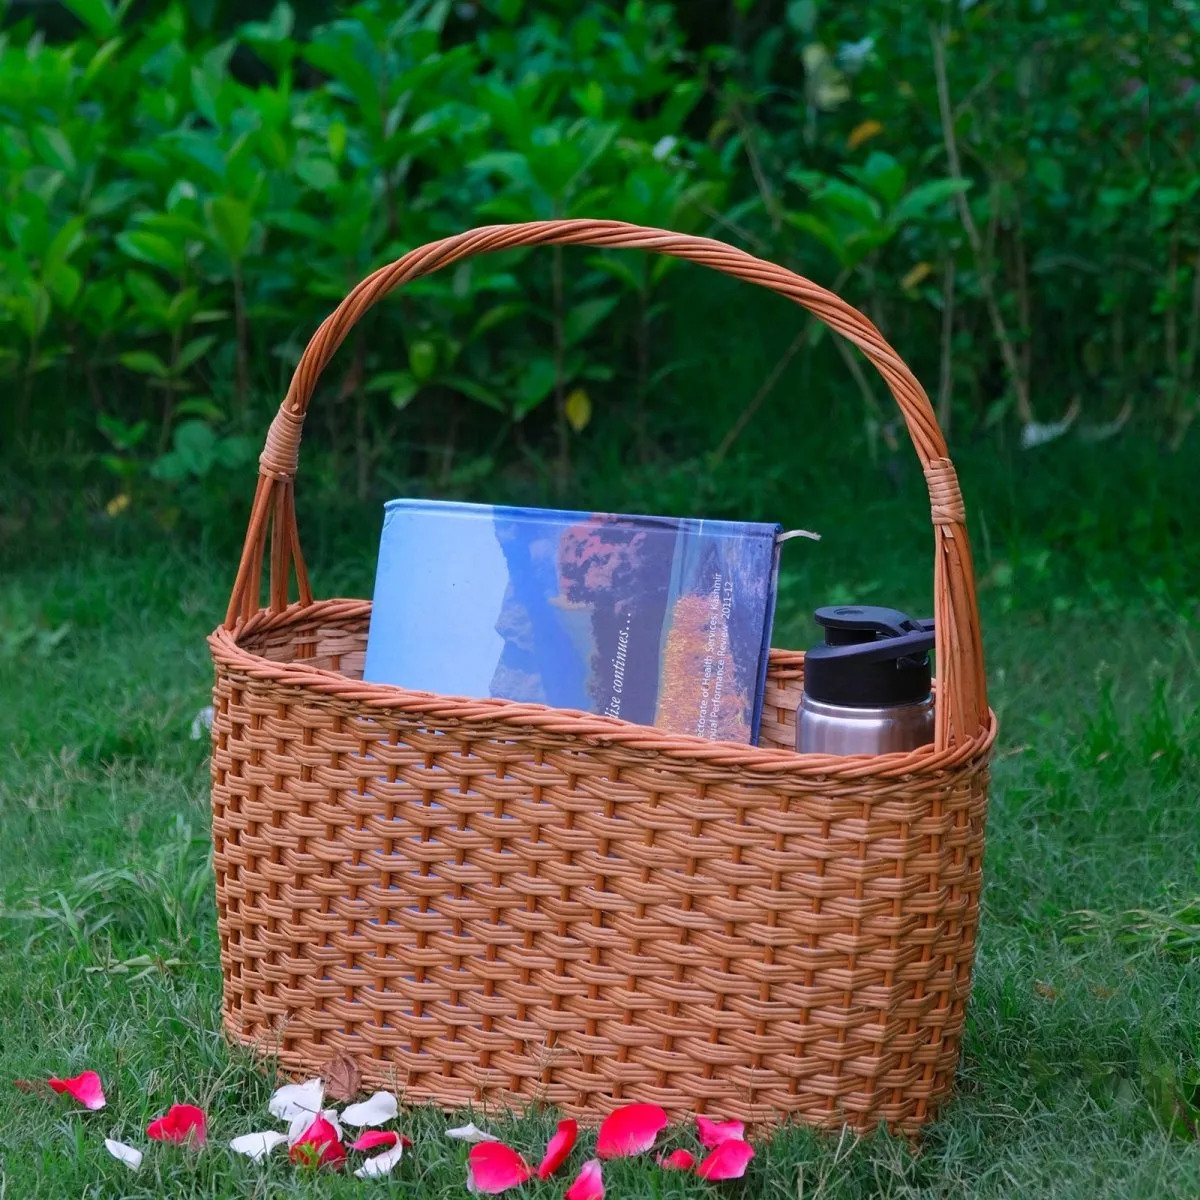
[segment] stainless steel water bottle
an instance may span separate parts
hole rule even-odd
[[[915,620],[896,610],[868,605],[819,608],[813,616],[825,632],[825,641],[805,654],[803,692],[797,712],[796,750],[800,752],[839,755],[867,755],[911,751],[934,740],[934,717],[929,652],[934,646],[933,620]]]

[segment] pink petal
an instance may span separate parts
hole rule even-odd
[[[747,1142],[739,1140],[731,1140],[723,1143],[713,1150],[700,1164],[696,1169],[696,1173],[700,1178],[713,1182],[741,1178],[744,1174],[749,1163],[754,1158],[754,1150]]]
[[[467,1173],[467,1185],[469,1190],[480,1193],[496,1194],[521,1184],[530,1178],[532,1173],[526,1162],[515,1150],[499,1142],[481,1142],[473,1146],[468,1156]]]
[[[338,1166],[346,1161],[346,1152],[340,1141],[340,1130],[322,1114],[316,1116],[302,1135],[292,1143],[288,1158],[293,1162],[311,1166],[330,1165]]]
[[[75,1077],[66,1079],[50,1078],[47,1083],[56,1093],[69,1095],[89,1110],[97,1110],[103,1108],[106,1102],[99,1075],[94,1071],[88,1070]]]
[[[659,1106],[648,1104],[634,1104],[615,1110],[602,1123],[598,1132],[596,1151],[598,1158],[605,1159],[635,1155],[648,1150],[653,1144],[658,1133],[668,1125],[667,1113]]]
[[[380,1147],[391,1147],[397,1145],[400,1141],[399,1135],[393,1131],[371,1130],[360,1135],[354,1142],[350,1144],[349,1149],[357,1151],[364,1151]]]
[[[190,1142],[197,1146],[204,1146],[206,1139],[206,1115],[199,1107],[186,1104],[174,1104],[166,1114],[151,1122],[146,1131],[148,1137],[154,1140],[164,1141],[180,1144]]]
[[[577,1121],[568,1119],[560,1122],[554,1135],[549,1139],[544,1157],[537,1170],[537,1177],[542,1180],[548,1179],[562,1165],[576,1142],[578,1131]]]
[[[687,1149],[678,1149],[665,1156],[659,1155],[658,1164],[665,1169],[678,1170],[691,1170],[695,1163],[695,1158]]]
[[[745,1129],[744,1123],[735,1120],[723,1121],[715,1121],[703,1116],[697,1116],[696,1122],[699,1139],[704,1147],[713,1149],[727,1141],[735,1140],[744,1141]]]
[[[566,1192],[563,1200],[604,1200],[605,1192],[602,1178],[601,1163],[596,1159],[591,1159],[585,1163],[578,1176]]]

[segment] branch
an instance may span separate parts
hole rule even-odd
[[[744,408],[711,457],[710,465],[715,466],[720,463],[779,381],[787,367],[795,356],[811,338],[818,326],[818,319],[810,313],[808,323],[796,336],[772,369],[749,404]],[[834,282],[830,290],[836,293],[843,287],[850,274],[850,269],[844,269]],[[840,343],[840,335],[834,335]]]
[[[947,256],[943,274],[942,309],[939,385],[937,407],[937,418],[944,437],[949,438],[952,415],[951,409],[953,380],[952,344],[955,310],[955,291],[956,273],[953,253]]]
[[[1015,349],[995,296],[991,270],[987,267],[982,239],[963,191],[958,191],[954,197],[960,220],[976,261],[980,288],[1010,381],[1015,390],[1018,415],[1024,424],[1034,423],[1026,381],[1021,372]],[[964,179],[952,112],[946,68],[944,31],[931,21],[930,32],[942,132],[951,177],[958,182]]]

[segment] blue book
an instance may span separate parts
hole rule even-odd
[[[393,500],[385,508],[364,675],[367,681],[472,698],[494,697],[604,714],[675,733],[754,744],[758,737],[778,573],[777,525],[532,509],[417,500]]]

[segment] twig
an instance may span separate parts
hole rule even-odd
[[[980,287],[996,338],[1015,393],[1018,416],[1024,424],[1034,423],[1026,382],[1022,375],[1015,350],[995,296],[991,271],[986,265],[982,240],[964,193],[961,189],[954,196],[961,222],[976,259]],[[945,148],[951,177],[957,181],[964,180],[952,113],[945,59],[944,31],[931,21],[930,32],[939,109]]]
[[[782,215],[778,201],[767,179],[755,146],[752,129],[742,113],[740,106],[735,100],[732,105],[732,114],[740,132],[750,168],[774,232],[778,232],[782,223]]]
[[[777,362],[752,399],[745,407],[713,453],[711,460],[711,465],[719,464],[723,459],[779,381],[790,362],[810,339],[818,326],[817,317],[810,315],[808,323],[796,336]],[[843,270],[834,282],[831,290],[838,293],[850,275],[850,270]]]
[[[852,351],[848,342],[840,337],[835,337],[836,348],[846,364],[867,406],[875,417],[881,420],[883,415],[882,410],[870,387],[869,382],[858,358]]]
[[[698,206],[700,212],[720,226],[733,233],[761,254],[767,254],[771,248],[768,243],[748,229],[729,219],[717,210],[706,204],[702,204]]]
[[[937,405],[937,418],[944,437],[949,438],[952,416],[953,365],[952,346],[955,310],[956,288],[956,272],[953,254],[947,255],[943,274],[939,385]]]

